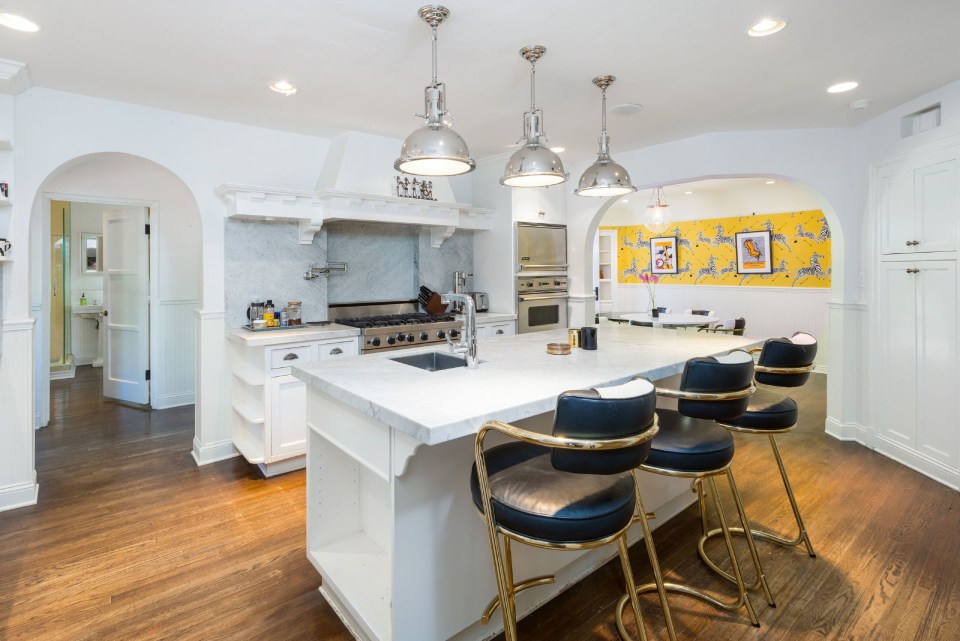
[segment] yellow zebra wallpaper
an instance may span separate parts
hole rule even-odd
[[[676,222],[661,236],[676,236],[678,274],[660,274],[660,283],[671,285],[759,286],[829,288],[831,283],[831,235],[826,219],[820,210],[754,215]],[[639,274],[651,273],[650,239],[655,236],[641,225],[616,228],[618,252],[618,283],[640,283]],[[737,274],[735,233],[764,230],[771,232],[772,274]]]

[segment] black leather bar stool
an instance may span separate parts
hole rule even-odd
[[[641,522],[651,564],[659,572],[654,546],[635,475],[650,451],[650,441],[657,433],[655,386],[646,379],[637,378],[620,386],[562,393],[558,399],[552,435],[544,435],[496,421],[486,423],[477,434],[471,482],[472,498],[486,524],[499,596],[486,609],[483,620],[485,624],[499,605],[502,611],[506,641],[517,641],[515,595],[522,590],[552,582],[554,577],[538,577],[518,583],[514,582],[510,541],[547,549],[582,550],[617,543],[629,598],[642,639],[647,639],[628,555],[626,532],[634,521]],[[515,441],[484,450],[484,439],[491,430],[508,436]],[[661,603],[671,636],[675,639],[665,591],[660,590]],[[621,607],[618,611],[618,625],[622,630]]]
[[[798,529],[798,535],[791,539],[760,530],[752,530],[752,536],[785,546],[796,546],[803,542],[810,557],[816,555],[804,523],[776,441],[776,435],[786,433],[795,429],[798,418],[798,407],[794,400],[761,386],[750,399],[747,410],[738,418],[718,421],[720,426],[732,432],[767,435],[770,443]],[[814,336],[797,331],[791,338],[768,339],[762,347],[752,351],[759,351],[759,358],[755,368],[755,381],[763,385],[782,387],[798,387],[806,384],[813,369],[818,346]],[[730,580],[735,579],[730,574],[717,567],[705,553],[704,544],[708,539],[720,534],[720,529],[708,530],[706,515],[702,512],[704,531],[699,544],[701,557],[716,571]],[[731,531],[740,535],[745,534],[741,528],[735,528]]]
[[[690,478],[701,488],[705,481],[709,487],[724,537],[738,592],[736,600],[726,601],[689,585],[667,582],[662,585],[666,590],[698,598],[726,610],[733,611],[745,608],[752,625],[760,627],[756,613],[749,599],[721,503],[716,482],[718,475],[727,477],[741,523],[748,523],[730,465],[734,455],[734,443],[732,435],[717,424],[715,420],[732,420],[744,412],[755,389],[753,358],[746,352],[739,350],[720,356],[689,359],[685,365],[678,390],[657,388],[657,395],[678,399],[678,410],[658,408],[660,429],[650,446],[650,454],[640,469],[667,476]],[[749,527],[745,525],[749,550],[768,603],[773,603]],[[638,587],[638,593],[649,592],[661,587],[655,583]],[[618,604],[618,615],[622,610],[627,600],[624,596]]]

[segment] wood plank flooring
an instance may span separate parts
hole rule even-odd
[[[0,514],[0,639],[38,641],[149,640],[304,640],[345,641],[352,638],[317,591],[320,579],[304,555],[305,474],[297,472],[265,480],[240,458],[197,468],[190,454],[193,435],[193,407],[148,412],[101,399],[100,370],[81,366],[76,379],[52,383],[54,421],[36,434],[40,504]],[[753,595],[763,627],[754,630],[745,619],[679,596],[671,598],[680,639],[735,640],[960,640],[960,522],[957,493],[855,444],[839,442],[823,434],[825,378],[816,374],[805,388],[791,391],[802,407],[799,429],[779,442],[819,556],[814,561],[801,551],[760,543],[760,552],[779,607],[769,608]],[[623,588],[619,565],[612,562],[520,622],[521,640],[618,639],[612,611]],[[739,437],[735,469],[748,511],[758,524],[783,532],[792,520],[765,437]],[[686,581],[726,589],[701,564],[694,549],[698,519],[692,508],[655,531],[655,538],[665,572]],[[666,638],[655,598],[645,597],[644,613],[651,639]],[[650,572],[642,544],[631,549],[638,581],[648,581]]]

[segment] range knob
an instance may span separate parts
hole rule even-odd
[[[390,336],[386,338],[388,345],[393,345],[396,343],[396,339],[394,336]]]
[[[397,341],[401,343],[405,341],[406,339],[406,335],[402,333],[398,333],[396,337]]]
[[[449,333],[451,339],[455,339],[459,338],[460,334],[460,331],[456,329],[451,329]]]
[[[527,282],[526,285],[528,287],[533,287],[534,285],[535,284],[531,281],[532,282]]]
[[[560,286],[563,284],[562,281],[556,280],[558,281],[554,281],[554,286]]]
[[[415,342],[415,336],[412,334],[408,334],[406,337],[407,342]]]
[[[378,337],[374,337],[370,342],[371,345],[375,347],[379,347],[381,344],[381,339]]]
[[[429,337],[427,332],[421,332],[419,336],[420,340],[423,341],[427,341]]]
[[[446,332],[443,330],[438,330],[436,333],[437,338],[441,340],[445,339],[446,337]]]

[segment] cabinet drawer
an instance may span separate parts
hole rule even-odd
[[[273,349],[270,352],[270,365],[273,370],[281,369],[305,363],[311,361],[311,345],[299,345]]]
[[[358,339],[351,339],[343,341],[323,343],[317,344],[319,360],[324,360],[341,357],[354,356],[359,354]]]

